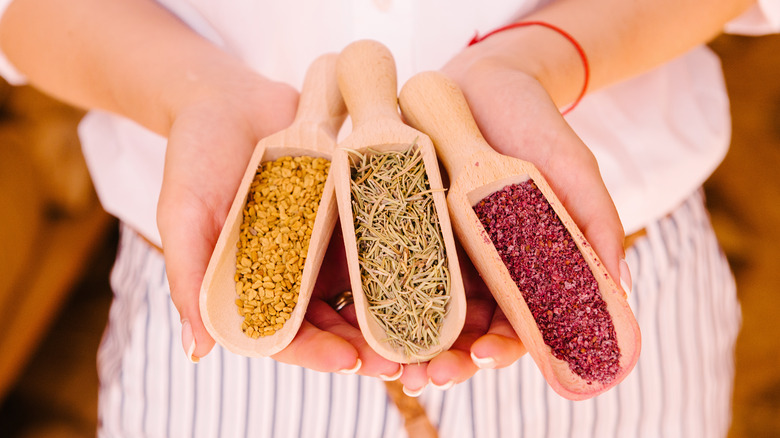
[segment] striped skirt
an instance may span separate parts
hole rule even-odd
[[[642,330],[642,352],[635,370],[617,387],[591,400],[572,402],[551,391],[528,354],[506,369],[480,371],[471,379],[444,391],[429,386],[418,399],[442,437],[725,437],[729,428],[734,367],[733,350],[741,319],[733,277],[714,235],[700,192],[671,214],[647,228],[647,233],[626,252],[635,285],[629,301]],[[163,257],[126,227],[122,233],[118,257],[111,278],[115,296],[97,360],[100,379],[99,437],[406,437],[402,416],[388,396],[383,381],[359,376],[321,373],[267,359],[240,357],[217,347],[198,364],[189,363],[181,349],[179,316],[170,299]]]

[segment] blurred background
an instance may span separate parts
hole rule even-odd
[[[117,222],[104,213],[97,202],[79,148],[75,125],[83,114],[27,87],[11,87],[0,81],[0,279],[0,436],[32,438],[55,437],[84,437],[95,436],[98,380],[95,369],[95,357],[111,300],[108,278],[116,249]],[[722,58],[732,104],[733,122],[733,145],[724,163],[705,185],[713,222],[736,275],[744,322],[737,346],[732,438],[780,437],[780,296],[777,292],[780,281],[780,149],[780,36],[750,37],[721,36],[710,45]]]

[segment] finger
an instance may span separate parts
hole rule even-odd
[[[314,288],[313,295],[306,318],[320,329],[330,331],[351,343],[356,350],[361,362],[359,374],[373,376],[389,381],[398,379],[403,369],[401,365],[383,358],[376,353],[365,340],[359,327],[353,304],[348,304],[336,313],[329,303],[337,294],[350,290],[350,286],[343,240],[340,227],[335,227],[325,254],[323,265]]]
[[[624,256],[623,242],[625,234],[614,204],[601,177],[596,159],[569,128],[567,135],[570,143],[579,145],[576,152],[568,152],[568,156],[564,156],[551,161],[542,171],[548,175],[548,181],[562,203],[601,259],[612,277],[619,278],[618,263]],[[581,169],[573,173],[572,169]],[[587,193],[587,198],[581,195]]]
[[[485,333],[485,328],[469,329],[464,328],[463,332],[452,348],[438,355],[429,361],[427,368],[428,380],[434,385],[441,388],[446,388],[452,386],[453,384],[462,382],[472,377],[478,368],[472,360],[470,354],[470,346]],[[490,320],[489,316],[484,320]]]
[[[524,346],[502,313],[499,309],[495,314],[490,330],[485,334],[477,338],[471,345],[470,351],[453,349],[443,353],[432,360],[428,368],[431,383],[438,387],[449,388],[452,384],[462,382],[473,376],[480,369],[502,368],[510,365],[527,352]]]
[[[482,298],[470,298],[467,303],[467,313],[468,317],[459,337],[450,349],[431,359],[427,367],[427,371],[430,382],[439,387],[447,387],[466,380],[472,376],[478,370],[470,356],[470,350],[473,343],[487,332],[490,326],[496,306],[489,294],[486,296],[478,295]]]
[[[252,148],[240,148],[229,154],[220,154],[207,159],[209,149],[221,139],[232,145],[254,144],[245,138],[221,138],[219,132],[194,132],[191,126],[204,126],[200,116],[191,120],[187,117],[181,117],[171,130],[166,152],[163,182],[157,209],[157,221],[162,241],[172,300],[180,314],[182,322],[182,343],[185,353],[190,360],[196,361],[210,352],[215,343],[203,324],[199,307],[199,294],[202,281],[212,252]]]
[[[589,149],[563,119],[556,113],[554,120],[550,122],[558,132],[557,136],[548,139],[547,144],[532,146],[539,148],[545,147],[548,151],[546,158],[539,162],[539,168],[561,203],[593,247],[612,276],[618,279],[618,262],[623,256],[624,231],[615,206],[602,178],[597,161]]]
[[[171,222],[171,218],[161,213],[159,221],[160,226],[166,263],[166,270],[169,281],[172,300],[179,313],[182,324],[182,347],[186,355],[191,361],[196,362],[210,352],[215,343],[202,322],[199,305],[199,291],[212,248],[210,243],[204,239],[194,239],[192,235],[201,236],[209,235],[205,232],[199,232],[200,226],[195,223],[181,223],[181,218],[188,217],[182,214],[176,224]],[[180,231],[187,228],[186,234]],[[177,207],[178,211],[185,207]]]
[[[384,358],[374,351],[366,341],[357,325],[357,321],[354,312],[354,305],[347,306],[341,312],[337,312],[326,303],[320,300],[312,300],[307,311],[307,320],[321,330],[329,332],[345,340],[357,351],[357,357],[361,363],[357,374],[381,378],[385,380],[390,380],[399,373],[401,365],[397,363]]]
[[[272,356],[277,361],[297,365],[317,371],[324,372],[338,372],[344,374],[350,374],[358,371],[360,364],[358,360],[358,351],[345,339],[330,332],[322,330],[308,321],[304,320],[298,332],[292,342],[282,351]]]
[[[470,356],[474,364],[480,368],[502,368],[511,365],[528,351],[520,340],[504,313],[498,308],[494,314],[489,331],[474,342],[471,347]]]
[[[427,368],[428,378],[431,384],[440,389],[446,389],[457,383],[461,383],[474,375],[478,369],[470,357],[468,350],[451,349],[442,353],[430,361]]]
[[[172,300],[179,313],[182,325],[181,329],[182,347],[187,358],[193,362],[197,362],[211,351],[215,343],[202,322],[198,300],[198,294],[200,283],[196,279],[204,277],[202,273],[180,267],[167,268]]]
[[[413,397],[419,396],[423,391],[429,382],[427,371],[427,363],[411,363],[404,366],[403,373],[400,378],[400,381],[403,385],[403,392],[407,395]]]

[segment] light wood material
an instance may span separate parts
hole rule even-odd
[[[414,438],[439,438],[438,432],[431,422],[422,406],[417,398],[406,395],[403,391],[403,385],[399,380],[384,382],[388,395],[394,402],[404,419],[404,425],[409,437]]]
[[[443,191],[434,191],[434,205],[439,218],[451,277],[450,300],[440,335],[440,344],[420,353],[420,358],[411,358],[401,349],[394,349],[386,341],[387,336],[384,330],[369,312],[361,281],[350,193],[350,161],[347,149],[367,154],[369,149],[377,151],[403,150],[416,142],[422,156],[431,189],[442,189],[442,183],[434,148],[427,136],[401,122],[397,104],[397,84],[395,63],[388,49],[376,41],[364,40],[351,43],[340,54],[337,67],[339,86],[347,106],[353,127],[351,134],[338,146],[332,165],[350,278],[358,322],[365,339],[374,350],[385,358],[401,363],[407,363],[427,360],[448,349],[459,335],[465,320],[466,305],[463,285],[453,236]]]
[[[336,54],[326,54],[315,60],[310,67],[304,83],[296,116],[291,126],[262,140],[257,144],[228,215],[207,269],[200,294],[200,309],[205,326],[214,339],[222,346],[235,353],[246,356],[269,356],[282,350],[291,342],[301,325],[321,266],[323,257],[337,219],[337,209],[333,186],[332,170],[329,174],[317,213],[302,275],[298,300],[289,320],[274,335],[252,339],[241,331],[242,318],[239,314],[235,301],[237,297],[235,286],[237,244],[248,192],[259,164],[286,156],[310,156],[330,159],[336,144],[336,136],[346,116],[346,109],[339,93],[335,73]]]
[[[560,395],[573,400],[590,398],[605,391],[619,382],[630,372],[638,358],[640,347],[640,334],[637,322],[627,303],[625,292],[614,282],[592,248],[540,173],[533,164],[497,153],[484,140],[471,114],[464,96],[453,82],[440,73],[426,72],[417,75],[408,81],[401,91],[400,102],[403,115],[410,124],[429,135],[450,176],[451,185],[448,192],[447,199],[454,228],[461,242],[500,306],[549,383]],[[473,209],[477,202],[508,185],[523,182],[530,178],[535,182],[570,233],[598,282],[601,294],[612,317],[621,354],[619,374],[608,385],[597,382],[589,384],[571,371],[569,365],[553,356],[550,348],[546,345],[529,309],[506,267]]]

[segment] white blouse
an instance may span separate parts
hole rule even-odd
[[[628,234],[671,211],[705,181],[725,156],[730,140],[729,106],[719,61],[704,45],[649,72],[589,95],[565,118],[593,152]],[[399,85],[418,71],[438,69],[467,44],[477,30],[481,35],[528,13],[545,2],[537,0],[492,0],[489,7],[479,2],[444,0],[352,0],[267,2],[195,0],[167,0],[159,1],[204,36],[245,60],[247,64],[268,77],[300,87],[308,64],[322,53],[337,52],[354,40],[370,37],[389,47],[397,63]],[[166,140],[131,121],[102,111],[91,111],[81,122],[79,132],[84,152],[102,207],[159,245],[160,240],[156,224],[156,206],[161,187]],[[760,0],[758,5],[727,26],[728,31],[753,34],[780,31],[780,0]],[[24,79],[0,52],[0,73],[12,84],[24,83]],[[0,0],[1,14],[12,0]]]

